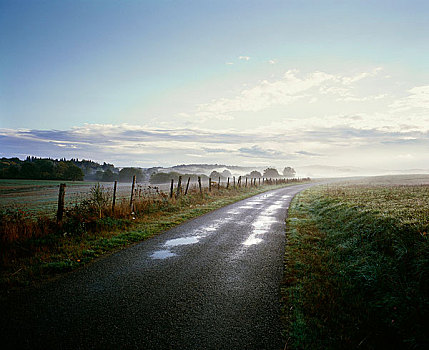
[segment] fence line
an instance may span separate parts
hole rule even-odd
[[[245,177],[244,187],[257,187],[257,179],[258,181],[258,186],[273,185],[277,185],[302,182],[311,180],[309,178],[274,178],[276,179],[262,177],[258,178],[250,178],[249,185],[248,184],[248,178]],[[188,177],[184,193],[182,187],[182,176],[179,176],[176,191],[174,191],[174,179],[171,179],[170,186],[169,199],[178,198],[182,195],[187,196],[189,191],[191,177]],[[65,192],[66,184],[60,184],[59,188],[57,216],[57,222],[61,224],[65,210]],[[134,211],[136,197],[141,198],[142,196],[142,190],[141,185],[136,185],[136,177],[134,174],[132,181],[129,205],[130,212]],[[112,203],[111,208],[113,214],[115,211],[117,196],[117,190],[118,182],[114,180],[113,188]],[[231,190],[230,177],[227,177],[225,184],[222,187],[221,178],[219,176],[217,184],[217,190],[220,191],[222,189]],[[235,176],[233,176],[232,181],[233,189],[240,188],[242,187],[242,176],[238,177],[237,182]],[[200,195],[204,197],[204,193],[201,178],[199,175],[197,179],[198,188]],[[216,185],[216,181],[214,183],[210,177],[208,180],[208,191],[210,194],[213,190],[213,184]],[[148,186],[149,189],[156,189],[156,194],[162,193],[157,186],[154,187]]]

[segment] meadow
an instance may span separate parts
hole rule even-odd
[[[77,181],[35,180],[0,179],[0,208],[18,208],[32,214],[38,215],[42,214],[54,216],[57,209],[58,195],[58,191],[60,183],[65,183],[66,187],[65,206],[71,206],[83,200],[90,190],[97,182]],[[117,198],[122,199],[129,198],[131,191],[131,183],[118,183],[117,192]],[[106,192],[112,193],[113,189],[113,183],[100,183]],[[145,188],[146,192],[150,188],[148,183],[139,183],[137,189]],[[155,187],[163,190],[167,190],[168,185],[162,185]]]
[[[282,296],[285,336],[289,349],[363,348],[368,349],[390,348],[395,349],[423,349],[429,346],[428,328],[429,324],[429,176],[404,176],[400,177],[377,177],[350,182],[317,186],[298,195],[294,200],[289,211],[287,238],[288,242],[285,254],[285,275],[282,287]]]

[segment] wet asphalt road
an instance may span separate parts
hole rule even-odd
[[[285,235],[285,222],[286,210],[293,196],[310,185],[298,185],[264,193],[228,206],[190,221],[151,239],[107,257],[33,291],[20,294],[1,302],[1,348],[58,349],[283,349],[279,317],[279,287],[282,276]]]

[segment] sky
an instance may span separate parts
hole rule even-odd
[[[16,0],[0,0],[0,157],[41,157],[90,159],[122,166],[169,166],[186,163],[209,163],[302,168],[311,165],[344,166],[387,171],[429,168],[429,1],[402,1],[248,1],[228,0],[208,1]]]

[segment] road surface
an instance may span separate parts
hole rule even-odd
[[[267,192],[220,209],[190,221],[151,239],[107,257],[30,292],[21,293],[1,302],[1,348],[56,349],[246,349],[283,349],[279,317],[279,287],[282,276],[285,239],[285,223],[286,209],[295,194],[311,185],[299,185]]]

